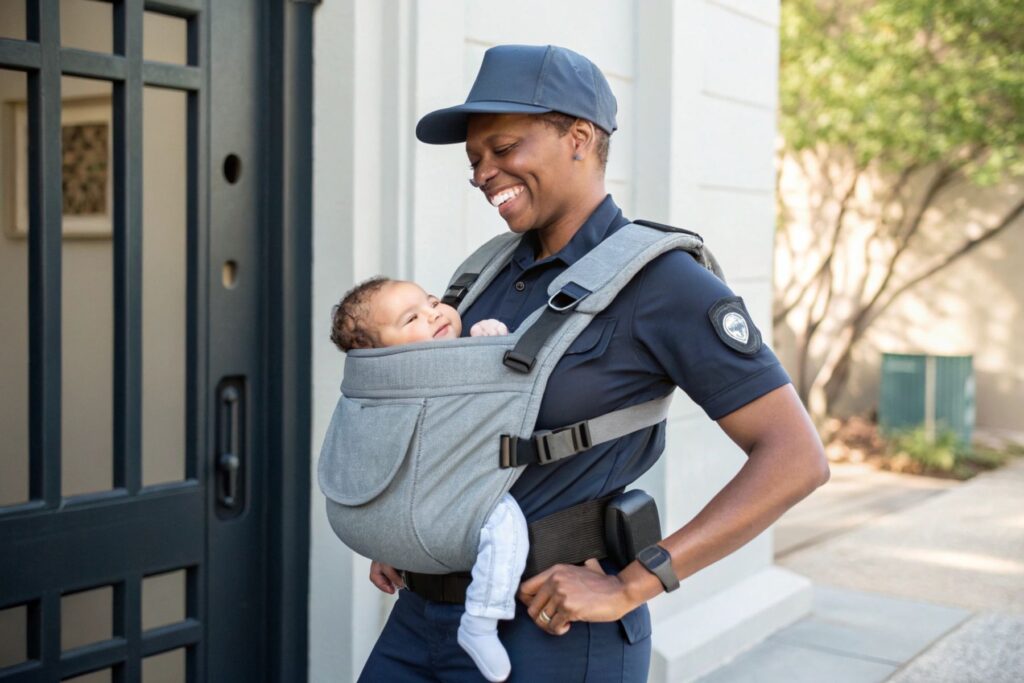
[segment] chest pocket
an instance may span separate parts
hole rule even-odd
[[[613,335],[617,320],[613,318],[595,318],[581,333],[573,342],[565,352],[564,357],[571,357],[574,362],[581,362],[601,356],[607,348]]]

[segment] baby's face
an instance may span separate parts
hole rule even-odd
[[[385,347],[438,339],[455,339],[461,336],[462,328],[461,318],[454,308],[441,302],[414,283],[402,281],[392,281],[387,283],[373,296],[370,315],[380,346]]]

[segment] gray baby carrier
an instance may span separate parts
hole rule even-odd
[[[508,491],[528,463],[548,464],[664,420],[671,395],[559,429],[533,432],[547,380],[564,352],[643,266],[667,250],[684,249],[720,277],[720,271],[699,235],[647,222],[630,224],[615,232],[560,275],[548,286],[549,303],[528,317],[515,333],[502,337],[475,337],[348,352],[340,397],[323,444],[318,465],[319,484],[326,497],[329,522],[342,541],[359,554],[410,571],[434,574],[470,570],[476,557],[480,529],[501,496]],[[444,298],[463,313],[508,262],[521,237],[506,233],[489,241],[459,267]]]

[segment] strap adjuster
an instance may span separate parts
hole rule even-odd
[[[517,449],[519,437],[504,435],[500,435],[499,460],[499,468],[506,469],[518,466],[517,453]]]
[[[479,276],[479,273],[465,273],[461,275],[449,286],[441,300],[445,304],[457,308]]]
[[[534,440],[536,445],[539,464],[544,465],[574,455],[591,447],[592,443],[587,420],[572,425],[554,430],[538,432],[534,434]]]
[[[535,364],[537,358],[523,354],[517,353],[514,348],[505,352],[503,358],[503,364],[509,368],[520,373],[527,374],[531,371]]]
[[[551,295],[548,301],[548,308],[559,313],[563,313],[573,309],[582,301],[590,295],[590,291],[574,282],[569,281],[560,290]]]

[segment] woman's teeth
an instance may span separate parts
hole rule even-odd
[[[494,207],[498,207],[505,202],[518,196],[523,190],[523,186],[517,186],[493,196],[490,198],[490,202]]]

